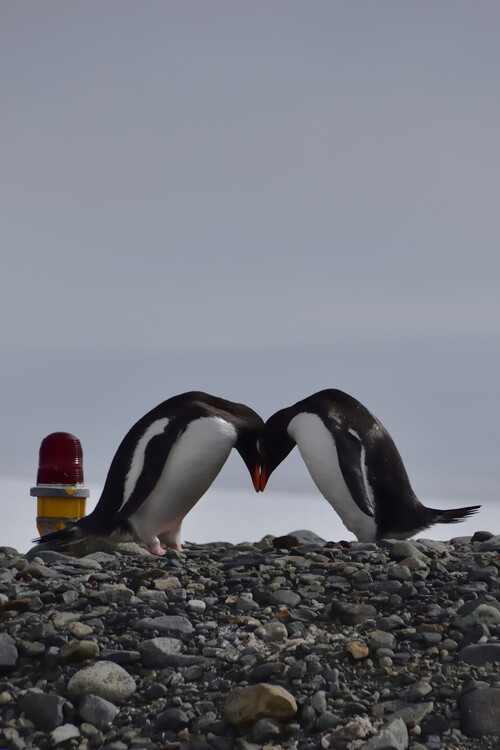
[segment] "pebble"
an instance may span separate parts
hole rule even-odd
[[[269,536],[254,544],[187,545],[183,553],[156,558],[135,545],[122,545],[79,558],[36,548],[27,555],[0,547],[0,706],[0,748],[23,750],[60,747],[87,750],[255,750],[274,747],[289,750],[400,749],[494,750],[500,746],[500,626],[499,541],[490,531],[453,539],[450,543],[415,540],[335,545],[298,531],[290,546]]]
[[[95,641],[85,640],[72,640],[62,646],[59,653],[59,660],[60,664],[67,664],[75,662],[79,662],[91,659],[95,657],[99,654],[99,646]]]
[[[80,737],[80,730],[75,725],[71,724],[65,724],[53,730],[50,734],[50,740],[52,745],[56,747],[59,745],[66,744],[69,740],[74,739]]]

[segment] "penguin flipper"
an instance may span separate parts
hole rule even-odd
[[[186,427],[177,420],[172,419],[161,433],[154,435],[147,444],[144,455],[143,467],[137,478],[135,485],[131,493],[122,506],[116,516],[117,520],[127,519],[139,509],[144,499],[148,497],[155,487],[164,469],[168,455]]]
[[[361,441],[356,435],[348,431],[334,429],[335,439],[339,464],[343,477],[353,499],[361,511],[371,517],[375,517],[375,507],[372,488],[369,483],[367,468],[365,462],[365,450]]]

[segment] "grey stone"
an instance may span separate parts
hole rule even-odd
[[[5,675],[12,671],[16,668],[18,659],[18,652],[13,638],[6,633],[0,633],[0,675]]]
[[[139,650],[117,649],[103,649],[100,653],[100,659],[114,662],[121,665],[125,665],[132,664],[140,660],[141,656]]]
[[[199,680],[203,677],[203,667],[199,664],[193,664],[193,665],[186,667],[183,672],[183,676],[186,681],[191,682]]]
[[[486,531],[478,531],[476,532],[475,532],[471,539],[472,542],[482,542],[492,538],[494,536],[492,532]]]
[[[270,604],[276,606],[283,606],[291,608],[296,607],[300,603],[301,599],[300,595],[290,590],[286,589],[279,589],[270,594]]]
[[[326,710],[319,715],[316,721],[315,727],[316,731],[320,732],[327,731],[333,729],[342,723],[342,719],[328,710]]]
[[[113,662],[101,661],[75,673],[68,682],[67,689],[70,695],[78,698],[88,694],[94,694],[112,702],[121,703],[127,700],[136,690],[136,684],[133,678],[121,667]]]
[[[254,632],[256,637],[266,642],[277,643],[285,641],[288,637],[288,632],[286,627],[282,622],[276,621],[271,621],[256,628]]]
[[[99,649],[98,645],[95,641],[85,640],[72,640],[60,647],[59,660],[62,665],[92,659],[99,654]]]
[[[325,540],[311,531],[307,530],[298,530],[279,537],[275,537],[272,541],[273,546],[278,549],[291,549],[295,547],[303,545],[308,546],[323,546],[327,543]]]
[[[418,701],[425,697],[432,692],[432,686],[426,681],[422,680],[410,686],[408,693],[408,697],[410,701]]]
[[[392,546],[390,550],[390,559],[398,561],[408,557],[423,559],[426,559],[427,555],[415,546],[415,545],[408,541],[403,540],[401,541],[396,541]]]
[[[401,718],[407,726],[413,727],[420,724],[434,709],[434,702],[432,701],[414,703],[403,701],[396,701],[390,704],[390,705],[393,710],[393,718]]]
[[[500,688],[491,687],[479,690],[473,690],[462,695],[459,704],[461,727],[462,732],[466,735],[472,737],[481,737],[484,735],[500,735]]]
[[[407,750],[409,741],[408,731],[405,722],[400,718],[396,718],[380,730],[376,736],[368,740],[363,746],[363,750]]]
[[[277,738],[282,734],[282,727],[275,719],[265,717],[257,720],[253,725],[251,731],[251,738],[262,747],[262,744]]]
[[[419,539],[417,543],[418,544],[418,548],[426,553],[428,550],[434,553],[444,554],[448,554],[450,550],[450,546],[447,543],[440,541],[428,539]]]
[[[183,634],[191,634],[194,628],[189,619],[181,615],[164,615],[153,618],[147,617],[139,620],[136,624],[136,628],[141,631],[146,630],[155,630],[159,632]]]
[[[470,545],[472,541],[472,536],[458,536],[451,539],[450,540],[450,544],[454,546]]]
[[[453,626],[465,633],[476,624],[482,624],[490,627],[500,624],[500,611],[495,607],[481,602],[470,614],[455,617],[453,621]]]
[[[332,601],[330,612],[332,619],[340,621],[342,624],[353,625],[361,624],[367,620],[376,617],[378,613],[374,606],[367,604],[352,604],[342,601]]]
[[[384,631],[390,631],[401,628],[405,626],[405,624],[401,617],[397,615],[388,615],[390,616],[381,617],[376,620],[376,625],[377,629]]]
[[[238,596],[235,607],[237,614],[247,614],[255,611],[259,609],[260,607],[258,603],[248,596]]]
[[[22,750],[26,747],[26,743],[24,739],[20,736],[19,732],[13,727],[5,727],[1,732],[0,736],[2,740],[2,745],[7,745],[7,748],[2,748],[1,750]]]
[[[318,714],[325,712],[327,708],[326,695],[324,690],[319,690],[311,697],[310,702],[311,705]]]
[[[442,634],[437,632],[422,632],[420,635],[423,643],[427,648],[434,646],[441,642],[442,638]]]
[[[78,713],[81,719],[101,729],[105,729],[113,720],[119,710],[118,707],[111,702],[97,695],[87,694],[82,699],[78,708]]]
[[[170,708],[159,714],[157,718],[155,729],[156,732],[168,730],[175,732],[177,732],[183,729],[189,725],[189,717],[186,712],[183,711],[178,708]]]
[[[20,697],[19,703],[27,718],[32,721],[37,729],[41,731],[50,732],[63,723],[63,708],[65,701],[63,697],[50,693],[45,693],[37,689],[28,689],[25,694]]]
[[[134,595],[133,591],[123,585],[117,584],[105,584],[98,594],[98,598],[104,603],[127,603]]]
[[[137,647],[140,654],[143,665],[148,668],[161,668],[169,664],[169,656],[180,653],[182,642],[178,639],[167,637],[159,637],[140,642]]]
[[[493,536],[479,544],[479,550],[482,552],[494,551],[495,552],[500,551],[500,535],[495,535],[497,536]]]
[[[170,655],[166,654],[164,656],[165,666],[174,667],[181,667],[179,668],[188,667],[194,665],[199,665],[203,667],[209,668],[214,666],[215,660],[211,658],[208,658],[194,654],[178,654],[174,653]]]
[[[60,726],[53,730],[50,734],[50,739],[53,746],[56,746],[67,742],[72,739],[80,737],[80,731],[75,725],[71,724],[65,724]]]
[[[471,644],[478,643],[481,638],[486,638],[490,636],[490,632],[487,626],[478,622],[466,631],[464,636],[460,643],[461,650],[462,649]]]
[[[446,732],[451,728],[448,722],[444,717],[440,716],[431,716],[422,724],[422,735],[440,735]]]
[[[465,662],[477,666],[481,666],[489,663],[500,662],[500,643],[487,643],[485,644],[471,644],[462,649],[459,653],[460,659]]]
[[[380,630],[376,630],[370,634],[369,639],[370,647],[372,651],[376,651],[379,649],[394,649],[396,641],[395,636],[390,633],[386,631]]]
[[[412,576],[410,569],[405,565],[399,564],[393,566],[388,569],[388,574],[389,578],[401,581],[411,580]]]

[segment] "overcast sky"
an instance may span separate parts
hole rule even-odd
[[[252,405],[263,417],[323,387],[340,387],[363,401],[391,430],[419,494],[497,497],[500,476],[499,456],[500,313],[499,290],[500,158],[500,4],[492,1],[392,2],[260,0],[134,1],[3,0],[0,6],[0,97],[2,104],[0,151],[1,474],[35,477],[38,445],[46,433],[66,428],[82,439],[88,482],[102,483],[115,449],[128,428],[149,409],[173,394],[196,388]],[[273,477],[276,489],[310,487],[303,467],[295,457]],[[233,461],[226,473],[228,483],[247,482],[246,469]]]

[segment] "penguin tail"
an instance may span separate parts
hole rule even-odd
[[[56,551],[63,550],[69,546],[84,540],[88,535],[87,530],[77,522],[63,529],[32,539],[33,543],[43,546],[44,548]]]
[[[460,522],[475,514],[482,506],[478,505],[476,506],[470,506],[456,509],[440,510],[433,510],[435,517],[434,523],[443,523],[447,524]]]

